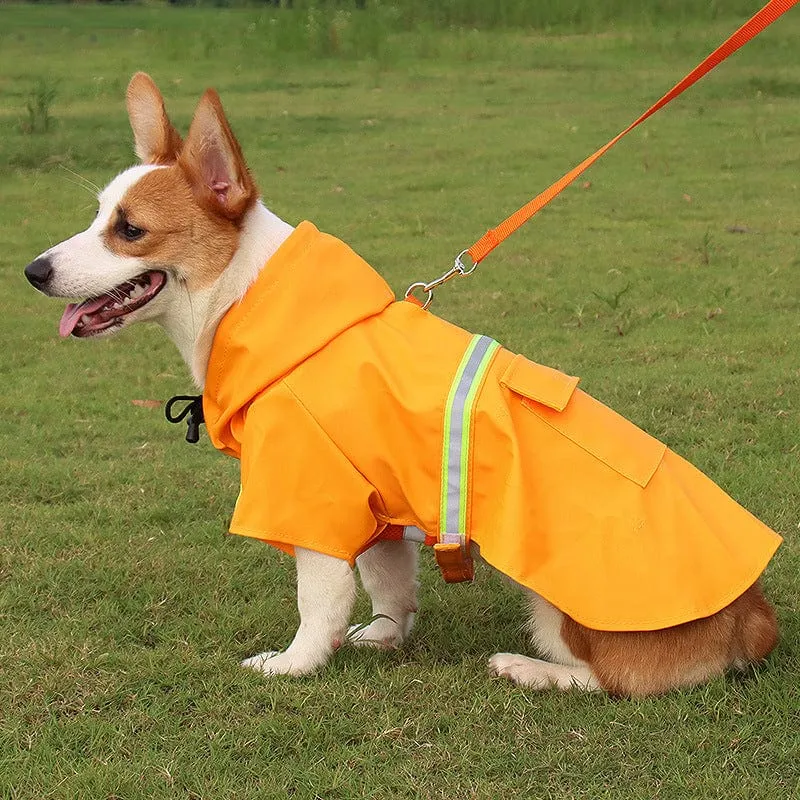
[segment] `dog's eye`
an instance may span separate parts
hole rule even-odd
[[[146,231],[127,222],[123,222],[119,228],[120,235],[128,241],[135,241],[142,237]]]

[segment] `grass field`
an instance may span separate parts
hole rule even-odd
[[[5,244],[0,253],[0,460],[0,798],[338,798],[769,799],[800,797],[800,255],[800,132],[798,128],[800,12],[794,11],[625,141],[582,180],[489,258],[469,280],[455,281],[436,295],[436,313],[583,379],[583,387],[688,457],[786,539],[763,579],[780,617],[784,640],[761,672],[645,702],[523,691],[486,676],[486,658],[495,651],[525,648],[519,596],[485,570],[473,586],[446,587],[425,555],[421,612],[412,640],[394,655],[342,650],[319,677],[267,680],[237,667],[240,658],[290,642],[296,621],[291,560],[260,544],[224,535],[238,488],[237,465],[204,443],[194,448],[147,403],[190,390],[188,371],[159,329],[141,328],[96,344],[56,339],[61,304],[34,294],[21,275],[25,263],[48,246],[88,225],[96,206],[88,182],[102,186],[133,157],[122,97],[131,72],[145,68],[160,83],[176,122],[185,129],[202,88],[217,86],[268,205],[291,223],[307,218],[351,243],[401,291],[412,281],[441,274],[456,253],[624,127],[743,20],[722,15],[712,22],[606,25],[582,33],[387,27],[375,16],[186,9],[0,6],[0,224]]]

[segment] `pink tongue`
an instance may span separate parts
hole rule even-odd
[[[68,304],[63,314],[59,324],[59,335],[65,338],[70,335],[83,315],[94,313],[104,306],[110,299],[108,295],[102,295],[95,298],[91,298],[81,303],[72,303]]]

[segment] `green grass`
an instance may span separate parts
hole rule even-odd
[[[166,398],[189,388],[188,372],[160,330],[142,328],[96,344],[56,340],[61,304],[36,295],[23,280],[21,267],[44,248],[88,225],[96,204],[81,182],[103,185],[132,158],[122,93],[132,71],[143,68],[155,75],[181,128],[205,85],[217,86],[269,206],[292,223],[307,218],[350,242],[401,291],[412,281],[440,275],[457,252],[620,130],[741,22],[627,24],[586,33],[388,27],[368,16],[326,50],[301,35],[307,18],[254,11],[1,6],[0,11],[0,221],[5,245],[0,252],[0,467],[0,798],[584,798],[774,800],[800,793],[800,625],[797,618],[800,565],[800,260],[797,12],[793,12],[607,155],[587,176],[486,260],[474,275],[438,291],[434,311],[539,360],[583,377],[583,386],[691,459],[787,540],[764,577],[782,624],[783,641],[763,671],[658,699],[629,702],[573,695],[527,693],[485,676],[485,661],[492,651],[525,648],[519,596],[484,570],[475,586],[445,587],[425,556],[421,614],[411,642],[396,655],[341,651],[323,673],[309,680],[266,680],[237,668],[239,658],[288,643],[295,627],[292,561],[264,546],[224,534],[238,488],[237,465],[203,444],[187,447],[180,430],[132,400]],[[52,90],[46,132],[26,127],[30,97]],[[270,26],[284,25],[291,47],[265,35]]]

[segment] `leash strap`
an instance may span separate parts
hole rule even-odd
[[[466,275],[495,248],[530,219],[627,134],[683,92],[793,7],[799,0],[772,0],[756,14],[659,100],[629,126],[601,148],[564,176],[538,195],[496,227],[490,230],[466,251],[473,263],[471,268],[458,269],[461,256],[456,260],[455,272]]]

